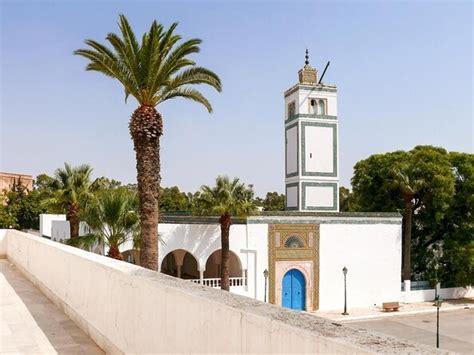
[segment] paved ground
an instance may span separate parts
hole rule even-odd
[[[11,264],[3,258],[0,262],[0,354],[98,354],[103,354],[102,350],[78,327]]]
[[[432,346],[436,346],[436,313],[431,312],[393,317],[354,321],[347,321],[342,323],[350,326],[357,327],[399,337],[416,342]],[[452,310],[440,312],[440,348],[466,354],[474,354],[474,309],[469,309]]]
[[[341,310],[329,311],[318,311],[311,313],[315,315],[332,320],[344,322],[345,321],[360,320],[364,320],[372,318],[393,317],[403,316],[412,314],[429,313],[435,313],[436,309],[433,305],[433,301],[428,302],[408,303],[401,303],[398,312],[385,312],[380,305],[368,308],[348,308],[349,315],[342,315]],[[462,299],[452,299],[444,300],[441,308],[441,312],[450,311],[457,309],[474,308],[474,298],[464,298]]]

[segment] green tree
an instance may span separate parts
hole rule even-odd
[[[106,177],[100,177],[95,179],[92,183],[90,187],[90,190],[95,193],[106,190],[113,189],[120,187],[122,185],[121,182],[113,179],[110,179]]]
[[[85,164],[74,167],[65,162],[64,169],[60,168],[55,171],[55,189],[53,197],[46,201],[45,204],[57,206],[61,211],[66,212],[66,218],[70,224],[70,234],[71,238],[78,237],[79,233],[80,213],[85,204],[94,197],[90,189],[92,168]]]
[[[276,192],[267,192],[265,198],[262,202],[264,212],[265,211],[284,211],[285,209],[285,196],[284,194],[280,194]]]
[[[399,151],[391,153],[373,155],[367,159],[357,163],[352,180],[355,204],[359,210],[364,211],[400,212],[403,216],[403,236],[402,240],[403,250],[403,280],[411,279],[412,273],[412,252],[418,241],[412,242],[412,234],[416,235],[418,240],[419,231],[425,229],[427,224],[437,224],[442,220],[452,200],[454,193],[454,178],[448,154],[444,149],[430,146],[418,146],[408,152]],[[415,250],[416,255],[419,250]]]
[[[206,84],[221,92],[221,82],[217,75],[208,69],[199,66],[188,56],[199,52],[201,40],[195,39],[180,42],[181,36],[174,33],[178,23],[174,23],[167,29],[154,20],[150,30],[143,35],[141,42],[138,41],[125,16],[120,14],[119,22],[120,34],[109,33],[106,38],[112,49],[94,40],[86,40],[85,42],[89,48],[76,50],[75,54],[85,57],[90,61],[85,70],[96,71],[117,80],[124,86],[126,100],[131,94],[138,102],[139,106],[133,113],[129,123],[129,128],[136,154],[138,191],[140,203],[140,214],[142,239],[141,264],[148,269],[158,270],[158,227],[160,172],[160,162],[159,145],[163,127],[162,117],[154,107],[168,100],[179,97],[192,100],[205,106],[212,113],[212,106],[202,93],[191,86],[198,84]]]
[[[160,211],[167,212],[181,212],[190,211],[190,205],[186,193],[180,191],[177,186],[166,188],[162,188],[160,192]]]
[[[253,190],[244,184],[237,178],[231,180],[226,176],[217,176],[215,187],[210,187],[206,185],[202,186],[195,212],[204,215],[215,215],[220,216],[219,220],[221,231],[221,289],[229,291],[230,287],[229,278],[230,270],[229,247],[229,234],[233,216],[245,217],[252,213],[255,209],[253,202]]]
[[[135,194],[124,188],[117,188],[100,192],[98,198],[86,208],[82,215],[83,219],[93,231],[89,234],[74,238],[69,239],[67,244],[83,248],[90,248],[98,244],[105,244],[109,249],[107,255],[115,259],[124,260],[119,247],[129,240],[133,240],[135,245],[140,243],[136,239],[139,232],[139,217],[136,211],[138,202]]]
[[[48,210],[42,206],[40,202],[41,196],[37,190],[30,191],[22,184],[21,180],[15,180],[10,190],[6,195],[6,204],[1,206],[0,207],[0,228],[33,229],[39,229],[39,214],[44,213]]]
[[[347,188],[343,186],[342,185],[339,189],[339,210],[342,212],[346,212],[353,211],[355,210],[352,192]]]

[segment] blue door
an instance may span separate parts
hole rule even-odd
[[[296,310],[305,310],[305,281],[304,276],[299,270],[293,269],[287,272],[283,277],[282,294],[282,306],[288,308]]]

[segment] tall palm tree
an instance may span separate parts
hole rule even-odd
[[[68,240],[68,244],[73,246],[90,248],[98,244],[105,244],[109,249],[107,255],[118,260],[123,260],[123,256],[119,249],[121,245],[130,240],[135,242],[136,235],[139,233],[139,217],[136,211],[137,204],[136,195],[125,188],[119,188],[104,191],[98,197],[95,202],[89,205],[82,214],[82,218],[90,227],[92,232],[83,236]]]
[[[215,187],[210,187],[206,185],[202,186],[196,205],[196,213],[207,215],[220,215],[219,221],[221,230],[221,289],[228,291],[230,287],[229,278],[230,270],[229,247],[229,236],[233,216],[245,217],[251,214],[255,210],[255,206],[253,202],[253,192],[251,188],[247,187],[236,178],[231,180],[226,176],[217,176]]]
[[[403,223],[402,232],[403,236],[402,241],[402,274],[403,280],[411,280],[411,247],[412,221],[415,208],[416,198],[418,194],[425,185],[423,180],[415,178],[413,172],[413,168],[404,164],[401,168],[392,170],[392,177],[391,181],[399,188],[404,203],[403,216]]]
[[[174,23],[167,29],[154,20],[149,30],[142,36],[141,43],[137,39],[124,14],[119,16],[120,34],[109,33],[106,38],[112,49],[93,40],[84,41],[90,48],[76,50],[74,54],[82,56],[90,60],[85,70],[96,71],[119,81],[124,87],[126,101],[130,94],[138,101],[139,106],[132,115],[129,124],[129,128],[136,152],[138,192],[140,203],[140,218],[142,238],[141,257],[141,265],[157,271],[158,266],[158,206],[160,182],[160,160],[159,145],[163,127],[162,117],[154,107],[167,100],[180,97],[192,100],[205,106],[209,112],[213,112],[211,104],[200,92],[191,86],[198,84],[207,84],[221,92],[221,82],[217,75],[208,69],[196,65],[188,56],[199,52],[200,39],[191,39],[180,43],[181,37],[174,33],[178,23]]]
[[[85,164],[74,167],[65,162],[64,169],[60,168],[55,171],[55,180],[53,183],[53,197],[43,202],[54,205],[63,211],[66,211],[66,218],[70,224],[70,238],[76,238],[79,234],[79,227],[81,210],[87,202],[92,198],[92,194],[90,190],[92,168],[89,165]]]

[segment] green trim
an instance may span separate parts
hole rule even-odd
[[[310,176],[333,177],[338,177],[337,162],[338,164],[337,157],[337,124],[326,123],[312,122],[301,122],[302,140],[302,176]],[[306,126],[327,127],[333,127],[333,172],[306,172],[306,152],[305,148],[306,138]]]
[[[299,156],[300,152],[299,145],[299,127],[298,122],[295,123],[285,128],[285,174],[286,178],[294,177],[299,175]],[[296,144],[297,154],[296,159],[297,167],[296,172],[295,172],[288,174],[287,159],[287,149],[288,151],[287,142],[287,131],[295,127],[296,127]]]
[[[337,93],[337,88],[335,87],[329,87],[320,85],[316,86],[311,86],[299,84],[296,84],[285,92],[284,95],[285,98],[292,94],[298,90],[305,90],[314,91]]]
[[[316,218],[311,219],[303,220],[299,219],[297,220],[291,219],[251,219],[247,220],[247,224],[350,224],[367,225],[376,224],[397,225],[401,225],[403,221],[385,220],[376,219],[372,220],[368,219],[350,220],[343,219],[327,220]]]
[[[236,217],[232,219],[233,224],[308,224],[314,223],[335,224],[396,224],[401,225],[402,221],[402,217],[399,213],[389,212],[380,213],[368,212],[320,212],[298,211],[273,211],[263,212],[263,211],[246,218],[238,218]],[[180,214],[160,214],[160,224],[206,224],[219,225],[219,216],[200,216]]]
[[[285,206],[285,209],[289,211],[295,211],[299,210],[300,201],[299,200],[299,190],[300,190],[299,186],[299,182],[296,182],[292,183],[287,183],[285,187],[285,195],[286,201],[284,202],[287,202],[287,191],[288,187],[295,187],[296,185],[297,191],[297,203],[296,207],[291,207]],[[285,204],[286,206],[286,203]]]
[[[313,119],[332,120],[337,120],[337,116],[328,115],[312,114],[296,114],[285,120],[285,124],[287,124],[293,121],[298,118],[308,118]]]
[[[337,211],[338,195],[338,184],[334,182],[302,182],[302,209],[305,210],[331,211]],[[306,188],[311,186],[328,187],[333,187],[333,204],[331,207],[325,206],[306,206]]]

